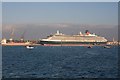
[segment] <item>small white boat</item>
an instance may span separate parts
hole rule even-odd
[[[92,46],[88,46],[87,48],[92,48]]]
[[[109,46],[104,46],[104,48],[112,48]]]
[[[35,47],[31,46],[26,46],[27,49],[33,49]]]

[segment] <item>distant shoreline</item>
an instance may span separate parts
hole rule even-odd
[[[27,45],[36,46],[99,46],[112,45],[118,45],[118,43],[109,42],[106,44],[95,45],[91,44],[44,44],[44,45],[36,43],[23,43],[25,42],[21,43],[17,43],[11,42],[13,43],[0,44],[0,45],[5,46],[29,46]]]
[[[8,43],[6,44],[0,44],[3,46],[22,46],[33,45],[33,46],[38,45],[42,45],[40,44],[31,44],[19,43]]]
[[[0,44],[3,46],[25,46],[29,45],[36,46],[106,46],[104,45],[97,45],[87,44],[88,45],[81,44],[83,45],[77,44],[57,44],[59,45],[55,44],[57,45],[51,44],[47,44],[43,45],[39,44],[31,44],[19,43],[10,43],[6,44]]]

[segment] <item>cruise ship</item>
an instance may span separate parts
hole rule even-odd
[[[40,39],[39,43],[42,45],[49,45],[47,46],[56,45],[72,45],[70,46],[75,45],[81,46],[84,45],[82,46],[87,45],[105,45],[107,43],[107,39],[104,37],[99,36],[94,33],[90,33],[87,29],[85,32],[85,33],[80,32],[79,34],[73,35],[67,35],[59,32],[59,30],[57,30],[57,32],[55,34],[47,36],[47,38],[41,39]]]

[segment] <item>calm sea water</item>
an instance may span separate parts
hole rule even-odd
[[[112,48],[108,49],[106,49],[102,47],[97,47],[97,46],[92,48],[82,47],[70,47],[62,46],[56,47],[34,46],[36,47],[32,50],[29,50],[22,46],[3,46],[2,49],[2,59],[3,63],[2,68],[2,76],[5,78],[84,78],[117,78],[118,58],[118,48],[114,46]]]

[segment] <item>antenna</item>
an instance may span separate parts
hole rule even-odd
[[[115,44],[114,37],[113,38],[113,44]]]
[[[11,43],[13,41],[14,33],[14,28],[12,28],[12,32],[11,33],[9,41],[10,40]]]
[[[21,39],[19,40],[24,41],[24,36],[26,32],[25,30],[21,36]]]
[[[113,43],[114,41],[114,36],[113,38]]]

